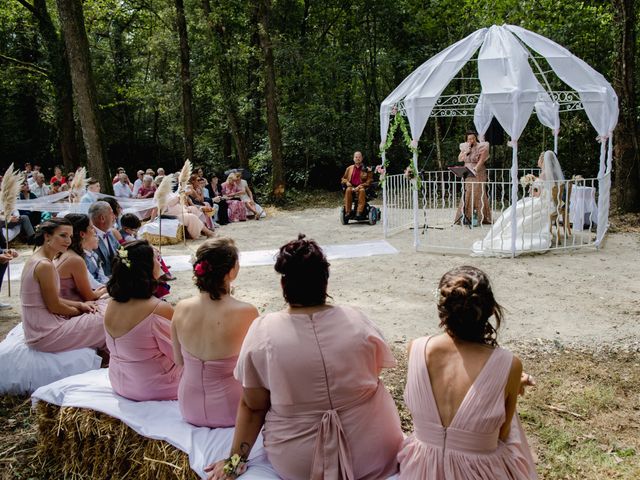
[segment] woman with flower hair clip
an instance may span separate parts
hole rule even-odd
[[[153,296],[158,280],[162,273],[156,250],[146,241],[138,240],[123,244],[114,256],[112,276],[107,286],[107,290],[111,297],[104,318],[107,345],[111,353],[109,375],[112,387],[119,395],[136,401],[157,400],[176,400],[182,367],[175,365],[171,340],[171,320],[174,312],[171,305]]]
[[[258,316],[258,310],[252,305],[238,300],[231,295],[231,285],[239,272],[238,251],[233,240],[226,238],[215,238],[207,241],[198,248],[194,263],[194,281],[199,291],[196,296],[180,301],[176,307],[172,324],[172,336],[176,363],[185,366],[178,391],[179,406],[184,419],[193,425],[211,427],[229,427],[235,424],[237,409],[242,393],[242,386],[232,375],[246,333],[254,319]]]

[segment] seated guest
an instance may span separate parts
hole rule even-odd
[[[143,179],[142,184],[138,191],[137,198],[153,198],[156,188],[155,184],[153,182],[153,177],[150,175],[144,175]]]
[[[136,174],[136,179],[133,185],[132,193],[134,198],[138,198],[137,197],[138,192],[142,185],[142,181],[144,176],[144,171],[140,170],[138,170]]]
[[[137,401],[158,400],[176,400],[182,368],[174,363],[171,336],[171,319],[174,311],[171,305],[154,297],[153,293],[161,273],[160,264],[153,248],[147,241],[134,241],[121,246],[114,260],[112,277],[107,286],[108,292],[111,297],[104,318],[107,345],[110,351],[109,376],[113,390],[121,396]]]
[[[12,228],[19,225],[20,227],[20,233],[28,244],[32,244],[34,240],[34,236],[35,232],[28,215],[21,215],[17,209],[7,218],[4,216],[0,217],[0,228],[6,229],[8,223],[8,228]]]
[[[242,385],[232,376],[244,338],[251,323],[258,315],[256,307],[231,297],[231,285],[239,272],[238,251],[232,239],[219,238],[207,241],[197,249],[194,265],[194,279],[200,293],[196,296],[180,301],[176,307],[172,323],[172,335],[176,364],[185,366],[178,391],[178,401],[183,418],[191,424],[213,428],[234,426],[236,418],[237,409],[242,393]]]
[[[404,398],[413,418],[415,433],[406,439],[398,455],[401,479],[532,479],[537,478],[534,463],[516,412],[517,397],[521,387],[522,364],[520,360],[509,351],[498,347],[496,338],[502,317],[502,309],[495,299],[486,273],[474,267],[462,266],[449,271],[440,279],[437,309],[444,334],[418,338],[409,345],[408,375]],[[490,322],[491,316],[495,317],[495,328]]]
[[[126,198],[132,198],[133,196],[132,186],[126,173],[120,173],[118,176],[118,181],[113,185],[114,193],[115,197]]]
[[[227,202],[228,210],[228,218],[230,222],[246,221],[246,209],[244,203],[241,199],[243,192],[239,182],[235,173],[233,172],[228,175],[226,182],[221,185],[222,192]]]
[[[212,202],[208,188],[207,189],[208,184],[206,178],[202,177],[198,178],[198,184],[203,196],[205,204],[212,205]]]
[[[253,321],[241,348],[235,374],[244,387],[243,396],[239,407],[231,453],[243,457],[239,466],[234,466],[223,460],[207,468],[212,479],[232,478],[246,467],[246,459],[263,425],[264,447],[269,460],[279,476],[292,480],[323,478],[384,479],[397,472],[396,454],[403,440],[399,417],[393,399],[379,379],[380,370],[395,366],[395,359],[377,327],[360,311],[351,307],[326,304],[329,263],[317,243],[300,235],[298,239],[281,247],[275,265],[288,307],[283,311],[264,315]]]
[[[61,182],[57,180],[53,180],[55,181],[51,182],[50,190],[50,194],[56,194],[60,192],[61,190]]]
[[[115,221],[115,216],[109,203],[105,201],[97,201],[91,205],[88,212],[89,216],[98,236],[98,248],[94,250],[101,262],[104,273],[108,278],[111,274],[111,266],[112,260],[119,246],[118,242],[111,231]]]
[[[354,218],[354,213],[352,210],[353,198],[354,194],[357,198],[357,205],[355,215],[356,219],[363,219],[364,211],[366,204],[366,190],[371,184],[373,180],[373,173],[364,166],[362,152],[356,151],[353,158],[354,164],[347,167],[341,181],[345,193],[344,198],[344,202],[345,214],[349,217]]]
[[[120,228],[119,232],[121,236],[122,240],[119,240],[120,243],[125,243],[130,241],[137,240],[138,231],[141,226],[141,221],[136,215],[131,213],[123,214],[120,220]]]
[[[1,290],[4,275],[7,268],[7,266],[10,261],[18,256],[18,252],[12,249],[8,249],[6,240],[2,231],[0,229],[0,288]],[[0,310],[9,309],[11,308],[11,305],[4,303],[0,302]]]
[[[167,209],[163,213],[170,215],[176,216],[179,222],[183,224],[187,232],[191,238],[196,239],[202,234],[208,237],[212,237],[216,234],[210,229],[209,229],[201,219],[202,213],[194,206],[181,206],[179,195],[173,193],[170,199],[169,198]]]
[[[42,220],[42,212],[37,212],[30,210],[19,210],[20,215],[27,215],[31,224],[34,228],[38,226]],[[29,186],[29,182],[25,180],[20,187],[20,195],[18,198],[21,200],[33,200],[37,198],[31,191]]]
[[[121,243],[120,226],[120,217],[121,219],[123,209],[117,199],[113,197],[104,197],[102,200],[108,203],[111,207],[114,217],[114,223],[111,228],[111,232],[118,242]]]
[[[67,182],[67,179],[63,176],[62,171],[62,167],[58,165],[54,167],[54,174],[51,178],[50,181],[51,186],[55,181],[59,182],[59,186]]]
[[[155,178],[154,179],[154,183],[155,181],[156,185],[159,185],[165,176],[165,170],[161,167],[160,166],[157,170],[157,174]]]
[[[205,205],[204,193],[199,181],[199,177],[195,174],[192,174],[190,178],[187,186],[186,193],[193,205],[201,206]]]
[[[100,192],[101,187],[99,181],[95,179],[91,178],[87,181],[87,190],[85,194],[80,198],[80,203],[93,203],[98,201],[98,195]]]
[[[119,181],[120,174],[125,173],[126,173],[125,169],[122,167],[118,167],[116,171],[116,173],[113,179],[112,180],[112,184],[116,185],[115,184]]]
[[[44,174],[38,172],[35,176],[35,183],[31,187],[31,191],[37,198],[49,195],[50,191],[49,187],[45,183],[45,179]]]
[[[73,228],[70,222],[64,218],[53,218],[43,222],[39,227],[35,240],[36,250],[24,266],[22,274],[20,295],[21,299],[23,326],[27,345],[36,350],[47,352],[59,352],[85,347],[102,348],[105,343],[103,324],[104,306],[92,301],[84,302],[64,299],[59,296],[60,282],[53,260],[68,249],[72,241]]]
[[[248,185],[247,181],[242,178],[242,173],[238,172],[236,175],[236,181],[239,182],[240,188],[242,192],[240,199],[244,204],[246,209],[251,212],[254,216],[254,220],[259,220],[261,215],[258,210],[255,202],[254,201],[253,194],[251,190]]]
[[[100,286],[95,289],[89,279],[90,275],[84,257],[84,251],[98,249],[98,239],[94,228],[86,214],[68,214],[64,217],[73,224],[73,235],[71,244],[68,250],[58,257],[54,262],[57,271],[60,278],[60,296],[66,299],[79,301],[98,300],[106,293],[106,286]]]
[[[227,201],[224,197],[220,186],[218,176],[214,173],[211,178],[210,189],[211,200],[214,204],[218,205],[218,210],[216,214],[216,219],[217,223],[221,225],[225,225],[229,223],[228,215],[227,210]]]

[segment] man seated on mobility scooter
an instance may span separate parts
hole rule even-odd
[[[367,189],[372,186],[373,178],[373,173],[371,169],[364,166],[362,152],[356,151],[353,158],[354,165],[348,166],[341,180],[342,187],[344,191],[344,206],[341,213],[342,223],[346,224],[352,219],[359,221],[369,221],[373,226],[378,218],[377,212],[373,212],[375,217],[372,222],[370,211],[373,209],[367,205]],[[357,203],[356,211],[353,210],[354,204]],[[356,201],[354,202],[354,195]]]

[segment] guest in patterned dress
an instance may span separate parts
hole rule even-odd
[[[245,205],[241,198],[244,193],[238,180],[236,174],[232,172],[228,175],[227,179],[228,180],[221,185],[222,192],[227,202],[228,208],[228,217],[230,222],[246,221],[246,210]]]

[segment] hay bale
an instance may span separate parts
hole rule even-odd
[[[147,240],[150,244],[158,246],[173,245],[183,242],[185,237],[185,230],[184,225],[180,224],[178,228],[176,237],[161,236],[156,234],[145,232],[142,235],[143,239]]]
[[[149,439],[138,434],[121,421],[102,413],[93,410],[71,407],[61,407],[40,401],[36,409],[38,432],[38,443],[37,454],[40,459],[51,464],[51,471],[59,474],[60,477],[73,477],[97,479],[128,479],[135,478],[144,480],[161,479],[191,480],[199,478],[190,467],[188,455],[165,441]]]

